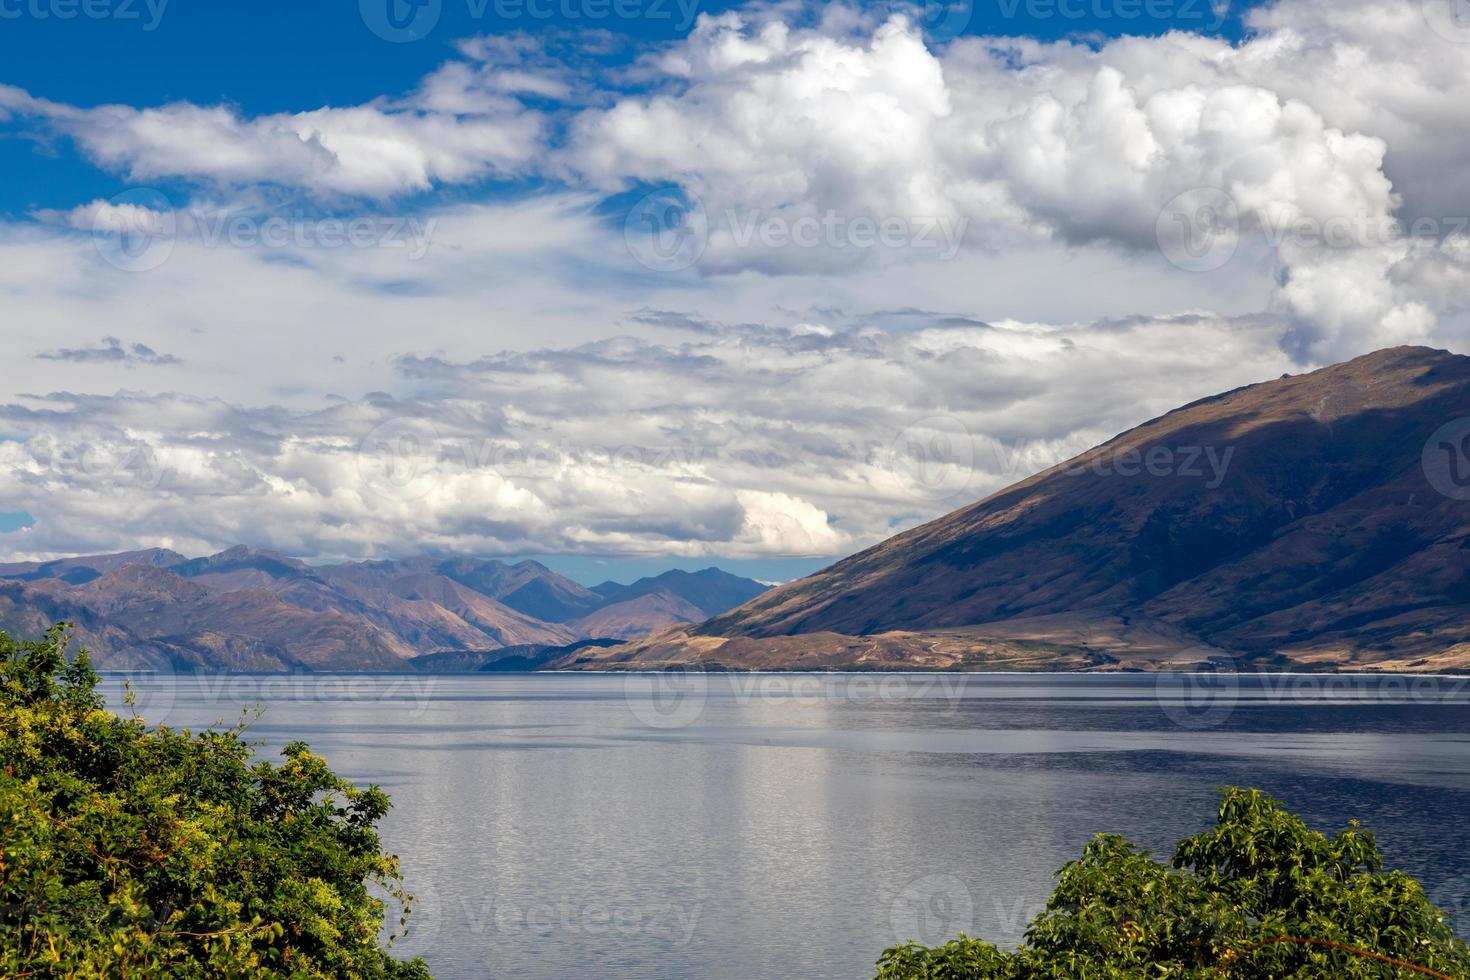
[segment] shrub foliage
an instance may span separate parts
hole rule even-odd
[[[1088,978],[1337,978],[1400,977],[1470,978],[1470,951],[1414,879],[1398,871],[1385,871],[1372,834],[1354,822],[1333,838],[1314,831],[1260,790],[1226,789],[1215,828],[1180,842],[1168,868],[1118,835],[1098,835],[1059,874],[1059,882],[1044,911],[1029,926],[1022,947],[1012,952],[964,935],[933,949],[910,943],[886,950],[878,963],[878,980],[1024,980]]]
[[[22,642],[0,632],[0,977],[300,977],[426,978],[422,961],[395,961],[379,941],[385,905],[368,887],[407,905],[396,858],[383,852],[375,826],[389,808],[389,798],[376,787],[360,789],[339,778],[301,742],[286,747],[279,765],[255,760],[243,726],[201,733],[157,727],[107,711],[84,652],[67,662],[65,630],[59,625],[38,642]]]

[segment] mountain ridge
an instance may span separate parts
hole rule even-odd
[[[73,621],[77,645],[89,648],[95,664],[104,669],[309,671],[318,670],[413,670],[439,662],[423,656],[512,649],[529,664],[538,650],[573,650],[589,640],[616,641],[639,637],[674,624],[696,622],[734,605],[748,581],[730,575],[724,593],[738,597],[721,606],[717,590],[702,589],[692,602],[677,593],[685,579],[651,579],[629,586],[633,599],[604,597],[532,560],[512,564],[491,559],[426,558],[315,565],[269,550],[238,546],[193,559],[164,548],[0,565],[0,628],[19,635],[36,635],[55,620]],[[535,600],[565,621],[545,620],[525,611],[527,589],[540,585]]]
[[[703,622],[559,664],[584,669],[700,664],[730,668],[796,667],[1016,669],[1193,666],[1221,658],[1244,664],[1352,669],[1467,669],[1470,654],[1470,502],[1431,484],[1435,433],[1462,423],[1470,447],[1470,358],[1426,348],[1392,348],[1304,374],[1286,376],[1190,402],[1075,457]]]

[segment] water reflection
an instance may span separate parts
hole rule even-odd
[[[234,721],[252,703],[269,709],[250,729],[266,754],[303,738],[350,779],[381,782],[396,801],[383,829],[422,901],[401,950],[426,955],[437,977],[866,977],[880,948],[903,938],[936,939],[959,930],[1014,943],[1049,891],[1051,876],[1097,830],[1119,831],[1162,853],[1212,820],[1217,786],[1261,785],[1326,830],[1355,815],[1377,831],[1388,859],[1444,891],[1470,873],[1456,841],[1470,788],[1470,686],[1465,678],[1155,675],[528,675],[231,677],[131,676],[144,717],[182,727]],[[113,675],[103,684],[116,704],[124,679]]]

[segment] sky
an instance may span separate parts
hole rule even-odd
[[[435,553],[537,558],[589,582],[713,564],[770,581],[790,579],[990,493],[1187,401],[1401,343],[1470,349],[1470,7],[1465,0],[1291,0],[1250,6],[1200,0],[934,0],[926,4],[703,3],[698,0],[386,0],[218,5],[195,0],[0,0],[0,413],[0,557],[11,560],[160,546],[202,555],[240,542],[318,561]]]

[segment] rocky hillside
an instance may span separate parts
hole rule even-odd
[[[1287,376],[1188,404],[1045,472],[688,629],[663,632],[643,642],[571,658],[562,666],[609,667],[698,662],[732,667],[1155,667],[1227,660],[1245,664],[1432,669],[1470,669],[1470,358],[1424,348],[1395,348],[1299,376]]]
[[[468,653],[477,664],[490,652],[568,649],[589,637],[634,638],[678,624],[693,624],[763,591],[765,586],[711,569],[697,573],[672,572],[627,586],[606,584],[593,591],[531,560],[517,563],[468,559],[425,559],[315,566],[272,552],[239,547],[195,560],[164,549],[0,566],[0,629],[31,637],[62,618],[76,624],[77,639],[102,667],[202,670],[379,670],[430,669],[455,660],[424,655]]]

